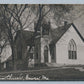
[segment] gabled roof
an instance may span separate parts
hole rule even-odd
[[[71,23],[69,24],[68,24],[64,26],[62,26],[52,30],[51,31],[52,40],[50,44],[55,44],[64,34],[70,27],[72,24],[73,27],[76,31],[79,36],[84,43],[84,39],[76,27],[73,23]]]
[[[84,39],[82,35],[78,30],[76,26],[72,23],[72,25],[80,37],[83,42],[84,42]]]

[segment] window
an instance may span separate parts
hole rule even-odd
[[[33,59],[33,53],[27,53],[27,56],[31,59]]]
[[[30,53],[30,59],[33,59],[33,53]]]
[[[4,62],[4,69],[6,69],[6,62]]]
[[[47,29],[43,29],[43,33],[42,31],[43,35],[49,35],[49,30]]]
[[[49,24],[45,24],[45,22],[42,26],[42,34],[45,35],[49,35],[50,24],[49,26]]]
[[[32,47],[30,52],[33,53],[34,53],[34,47]]]
[[[68,53],[69,59],[77,59],[77,47],[75,42],[72,38],[69,43],[68,49]]]
[[[35,52],[34,51],[34,46],[33,45],[31,49],[30,52],[31,53]],[[27,46],[27,52],[30,48],[30,46]]]

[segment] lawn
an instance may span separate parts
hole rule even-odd
[[[47,69],[35,70],[31,70],[27,71],[29,70],[25,71],[19,71],[13,72],[15,71],[12,72],[0,73],[0,78],[3,77],[8,76],[6,75],[12,74],[14,78],[15,77],[19,77],[21,74],[24,78],[25,81],[25,77],[27,73],[28,74],[30,78],[31,77],[41,77],[43,75],[47,77],[48,78],[50,79],[48,80],[64,81],[68,81],[68,80],[72,81],[75,80],[73,81],[77,80],[75,81],[84,80],[84,72],[80,72],[80,71],[73,68],[62,69],[60,68],[50,68],[52,69]]]

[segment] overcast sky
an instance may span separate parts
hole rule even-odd
[[[74,8],[75,6],[74,12],[76,13],[74,14],[75,16],[74,15],[75,19],[73,21],[73,22],[78,29],[84,38],[84,5],[75,5]]]

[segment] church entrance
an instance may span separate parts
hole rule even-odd
[[[46,45],[44,48],[44,63],[47,63],[48,61],[48,47]]]
[[[50,50],[51,60],[52,63],[56,63],[56,49],[55,44],[50,44],[49,46]]]

